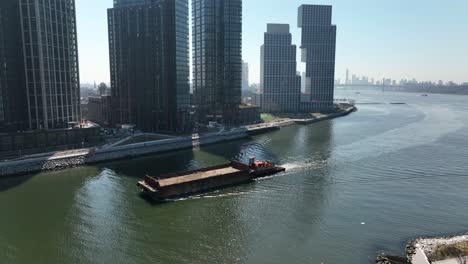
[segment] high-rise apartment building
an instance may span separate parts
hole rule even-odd
[[[249,80],[249,65],[248,63],[243,61],[242,64],[242,90],[248,90],[249,88],[250,83]]]
[[[80,121],[79,72],[76,25],[75,2],[72,0],[3,0],[0,3],[0,59],[1,63],[0,72],[0,91],[2,114],[0,114],[0,122],[3,128],[21,130],[48,129],[65,128]]]
[[[288,24],[267,24],[267,31],[264,36],[264,44],[261,48],[261,91],[263,92],[262,107],[262,112],[296,112],[300,110],[301,87],[301,77],[297,75],[296,46],[292,44],[292,36],[290,32],[290,28]]]
[[[235,123],[239,121],[239,106],[241,102],[242,60],[241,48],[242,36],[242,0],[192,0],[193,22],[193,82],[195,101],[197,108],[197,114],[201,122],[214,120],[226,123]]]
[[[189,61],[188,0],[115,0],[114,7],[108,10],[109,42],[112,96],[114,113],[113,118],[114,124],[134,124],[139,129],[147,131],[188,132],[191,127],[189,112],[190,101],[189,86]]]
[[[22,43],[20,12],[20,2],[16,0],[4,0],[0,2],[0,130],[8,130],[13,131],[20,130],[24,130],[28,128],[26,92],[25,70]]]
[[[346,85],[350,84],[349,81],[349,69],[347,69],[346,72],[346,78],[345,83]]]
[[[150,1],[156,2],[153,0],[114,0],[114,7],[119,7],[135,5],[141,4],[147,2],[152,2]]]
[[[335,72],[336,35],[336,26],[332,24],[332,6],[316,5],[301,5],[298,11],[298,25],[302,30],[302,42],[301,46],[302,52],[302,62],[306,62],[306,93],[310,93],[310,102],[313,110],[324,111],[333,109]]]
[[[306,85],[306,74],[307,73],[303,72],[301,74],[301,93],[305,93]]]

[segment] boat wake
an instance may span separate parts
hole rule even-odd
[[[196,195],[189,197],[180,198],[174,199],[169,199],[165,201],[170,202],[177,202],[194,200],[205,199],[212,199],[229,197],[233,197],[247,195],[254,193],[254,191],[250,192],[242,191],[244,192],[230,192],[224,193],[221,191],[214,191],[214,192],[203,194]]]
[[[355,142],[350,144],[337,147],[333,152],[333,162],[354,162],[363,158],[374,157],[398,151],[404,149],[427,144],[438,140],[448,134],[463,128],[464,124],[460,120],[459,114],[445,107],[441,107],[431,106],[431,108],[427,107],[416,106],[416,108],[425,114],[425,118],[418,122],[392,130],[390,130],[381,134]]]
[[[292,170],[296,170],[304,167],[305,166],[304,163],[294,162],[291,162],[281,165],[282,167],[286,168],[287,171]]]
[[[319,157],[315,158],[311,158],[304,160],[300,161],[288,162],[282,165],[281,166],[285,167],[287,171],[296,171],[306,169],[304,168],[311,169],[319,169],[327,166],[329,162],[329,160],[322,157]],[[300,160],[302,158],[298,157],[297,156],[296,160]]]
[[[408,148],[427,144],[438,140],[448,134],[456,131],[464,127],[464,123],[460,121],[460,114],[444,107],[436,107],[432,106],[431,108],[419,106],[414,106],[420,111],[425,114],[425,118],[421,121],[398,128],[367,138],[352,143],[347,145],[338,146],[332,151],[330,156],[326,158],[322,155],[317,154],[316,157],[312,157],[304,160],[303,156],[292,157],[288,157],[287,161],[282,166],[286,168],[288,172],[309,169],[319,169],[329,166],[330,164],[354,162],[369,157],[374,157]],[[272,177],[284,176],[284,173]]]

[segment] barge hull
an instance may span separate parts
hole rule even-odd
[[[218,190],[220,189],[247,183],[252,182],[253,178],[249,173],[244,172],[242,173],[232,174],[228,174],[207,180],[200,181],[196,181],[184,184],[179,185],[175,185],[159,190],[155,192],[146,192],[151,198],[155,200],[160,201],[168,200],[207,192],[213,190]]]
[[[162,201],[175,198],[184,197],[195,194],[242,184],[251,182],[257,178],[263,177],[285,171],[286,169],[282,167],[274,166],[270,168],[259,170],[254,170],[248,165],[234,161],[231,163],[202,169],[179,173],[163,175],[158,179],[148,176],[137,184],[143,191],[148,196],[157,201]]]

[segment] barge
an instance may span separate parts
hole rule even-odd
[[[160,201],[181,197],[223,188],[230,186],[238,185],[250,182],[257,178],[259,178],[286,171],[284,167],[277,166],[269,161],[255,161],[255,158],[249,158],[249,165],[235,161],[231,161],[230,163],[201,169],[171,174],[162,175],[158,178],[147,176],[136,185],[141,188],[144,194],[150,196],[153,200]]]

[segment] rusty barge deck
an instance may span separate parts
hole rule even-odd
[[[251,166],[239,162],[233,161],[230,163],[202,169],[172,174],[161,175],[159,179],[149,176],[147,176],[137,184],[145,194],[150,196],[153,200],[165,200],[173,198],[188,196],[194,194],[250,182],[256,178],[266,176],[285,171],[285,167],[273,166],[260,170],[256,169]]]

